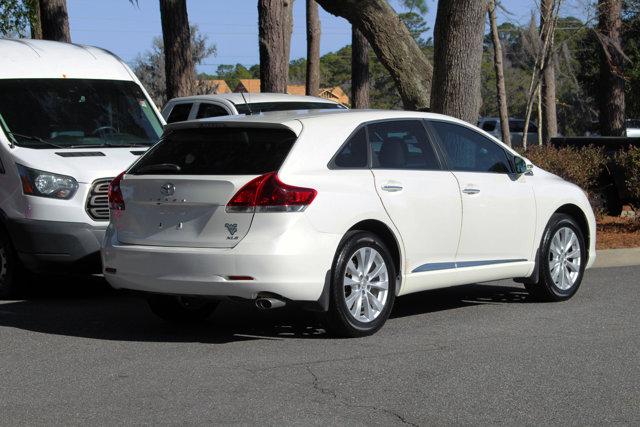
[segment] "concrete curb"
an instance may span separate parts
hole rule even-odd
[[[593,268],[621,267],[628,266],[636,266],[640,265],[640,248],[629,248],[627,249],[620,249],[598,250],[596,253],[596,260]]]

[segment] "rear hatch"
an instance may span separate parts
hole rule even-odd
[[[170,246],[227,248],[235,246],[248,232],[253,218],[253,213],[226,212],[226,205],[236,192],[255,177],[279,169],[297,138],[292,130],[282,127],[246,127],[182,128],[168,131],[159,144],[153,148],[128,171],[120,185],[126,208],[113,216],[119,241],[123,243],[156,246]]]

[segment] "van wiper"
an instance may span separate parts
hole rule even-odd
[[[161,164],[155,164],[144,166],[133,173],[135,174],[153,172],[178,172],[182,169],[179,165],[175,164],[167,163],[163,163]]]
[[[72,145],[65,148],[105,148],[103,147],[120,148],[147,147],[152,146],[148,144],[130,143],[120,144],[116,144],[108,142],[104,142],[97,144],[80,144]]]
[[[43,144],[51,146],[55,148],[63,149],[64,147],[51,142],[47,141],[40,137],[30,135],[26,135],[18,133],[12,132],[10,130],[9,134],[15,137],[17,137],[33,141],[37,141]]]

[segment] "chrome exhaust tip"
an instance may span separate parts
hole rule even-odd
[[[285,302],[279,299],[273,298],[258,298],[255,302],[256,307],[262,310],[267,310],[283,307],[287,304]]]

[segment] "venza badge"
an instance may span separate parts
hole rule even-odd
[[[230,234],[231,235],[226,238],[230,240],[235,240],[239,238],[237,236],[233,236],[236,234],[237,230],[237,223],[233,223],[233,224],[226,223],[225,226],[228,231]]]
[[[165,183],[167,184],[162,185],[160,190],[163,195],[168,196],[172,196],[175,192],[175,188],[174,184],[170,183]]]

